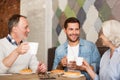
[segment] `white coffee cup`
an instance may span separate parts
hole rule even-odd
[[[73,67],[72,69],[73,62],[75,62],[74,56],[67,56],[67,71],[74,71]]]
[[[28,53],[36,55],[37,53],[38,47],[38,43],[36,42],[29,42],[30,50],[29,48]]]
[[[83,57],[77,57],[76,61],[76,65],[81,66],[83,61]]]
[[[74,57],[72,56],[67,56],[67,63],[69,63],[71,61],[75,61]]]

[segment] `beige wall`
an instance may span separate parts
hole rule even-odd
[[[47,65],[47,51],[50,46],[51,48],[51,25],[52,21],[51,16],[51,9],[53,9],[49,6],[51,6],[50,2],[51,4],[51,0],[50,1],[48,0],[49,1],[43,0],[21,0],[20,8],[20,12],[23,16],[24,15],[28,17],[29,24],[29,28],[30,26],[31,31],[28,38],[28,41],[32,41],[39,42],[39,48],[37,56],[39,60],[46,63]]]

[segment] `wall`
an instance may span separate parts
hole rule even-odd
[[[63,0],[65,1],[61,0],[52,0],[52,8],[53,14],[52,19],[53,17],[52,30],[52,42],[53,40],[52,45],[54,46],[58,46],[58,45],[63,43],[66,39],[66,37],[63,31],[63,26],[65,19],[69,18],[70,17],[77,17],[81,23],[82,28],[81,31],[81,37],[93,42],[97,44],[97,46],[102,46],[101,43],[102,42],[98,40],[98,34],[100,30],[101,26],[101,25],[104,21],[112,19],[116,19],[116,20],[120,21],[120,9],[119,11],[120,5],[120,0]]]
[[[46,31],[45,24],[45,1],[43,0],[21,0],[21,4],[20,11],[21,14],[27,16],[29,22],[29,26],[31,31],[28,38],[28,41],[37,42],[39,43],[38,54],[37,53],[38,60],[43,61],[41,62],[46,62],[46,52],[47,54],[45,46],[46,43],[45,41],[46,39],[45,40],[46,35],[45,37],[46,32],[45,29]]]
[[[20,0],[0,0],[0,38],[1,38],[5,37],[8,33],[7,23],[9,18],[10,16],[11,18],[11,15],[15,14],[20,13]]]

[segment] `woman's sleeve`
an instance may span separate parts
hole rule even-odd
[[[99,80],[99,75],[98,77],[97,73],[94,79],[95,80]]]

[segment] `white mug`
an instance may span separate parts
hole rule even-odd
[[[67,56],[67,71],[74,71],[74,69],[72,67],[73,62],[75,61],[74,56]]]
[[[77,57],[76,61],[76,65],[81,66],[83,61],[83,57]]]
[[[29,48],[28,53],[36,55],[37,53],[38,47],[38,43],[36,42],[30,42],[28,43],[30,47],[30,50]]]

